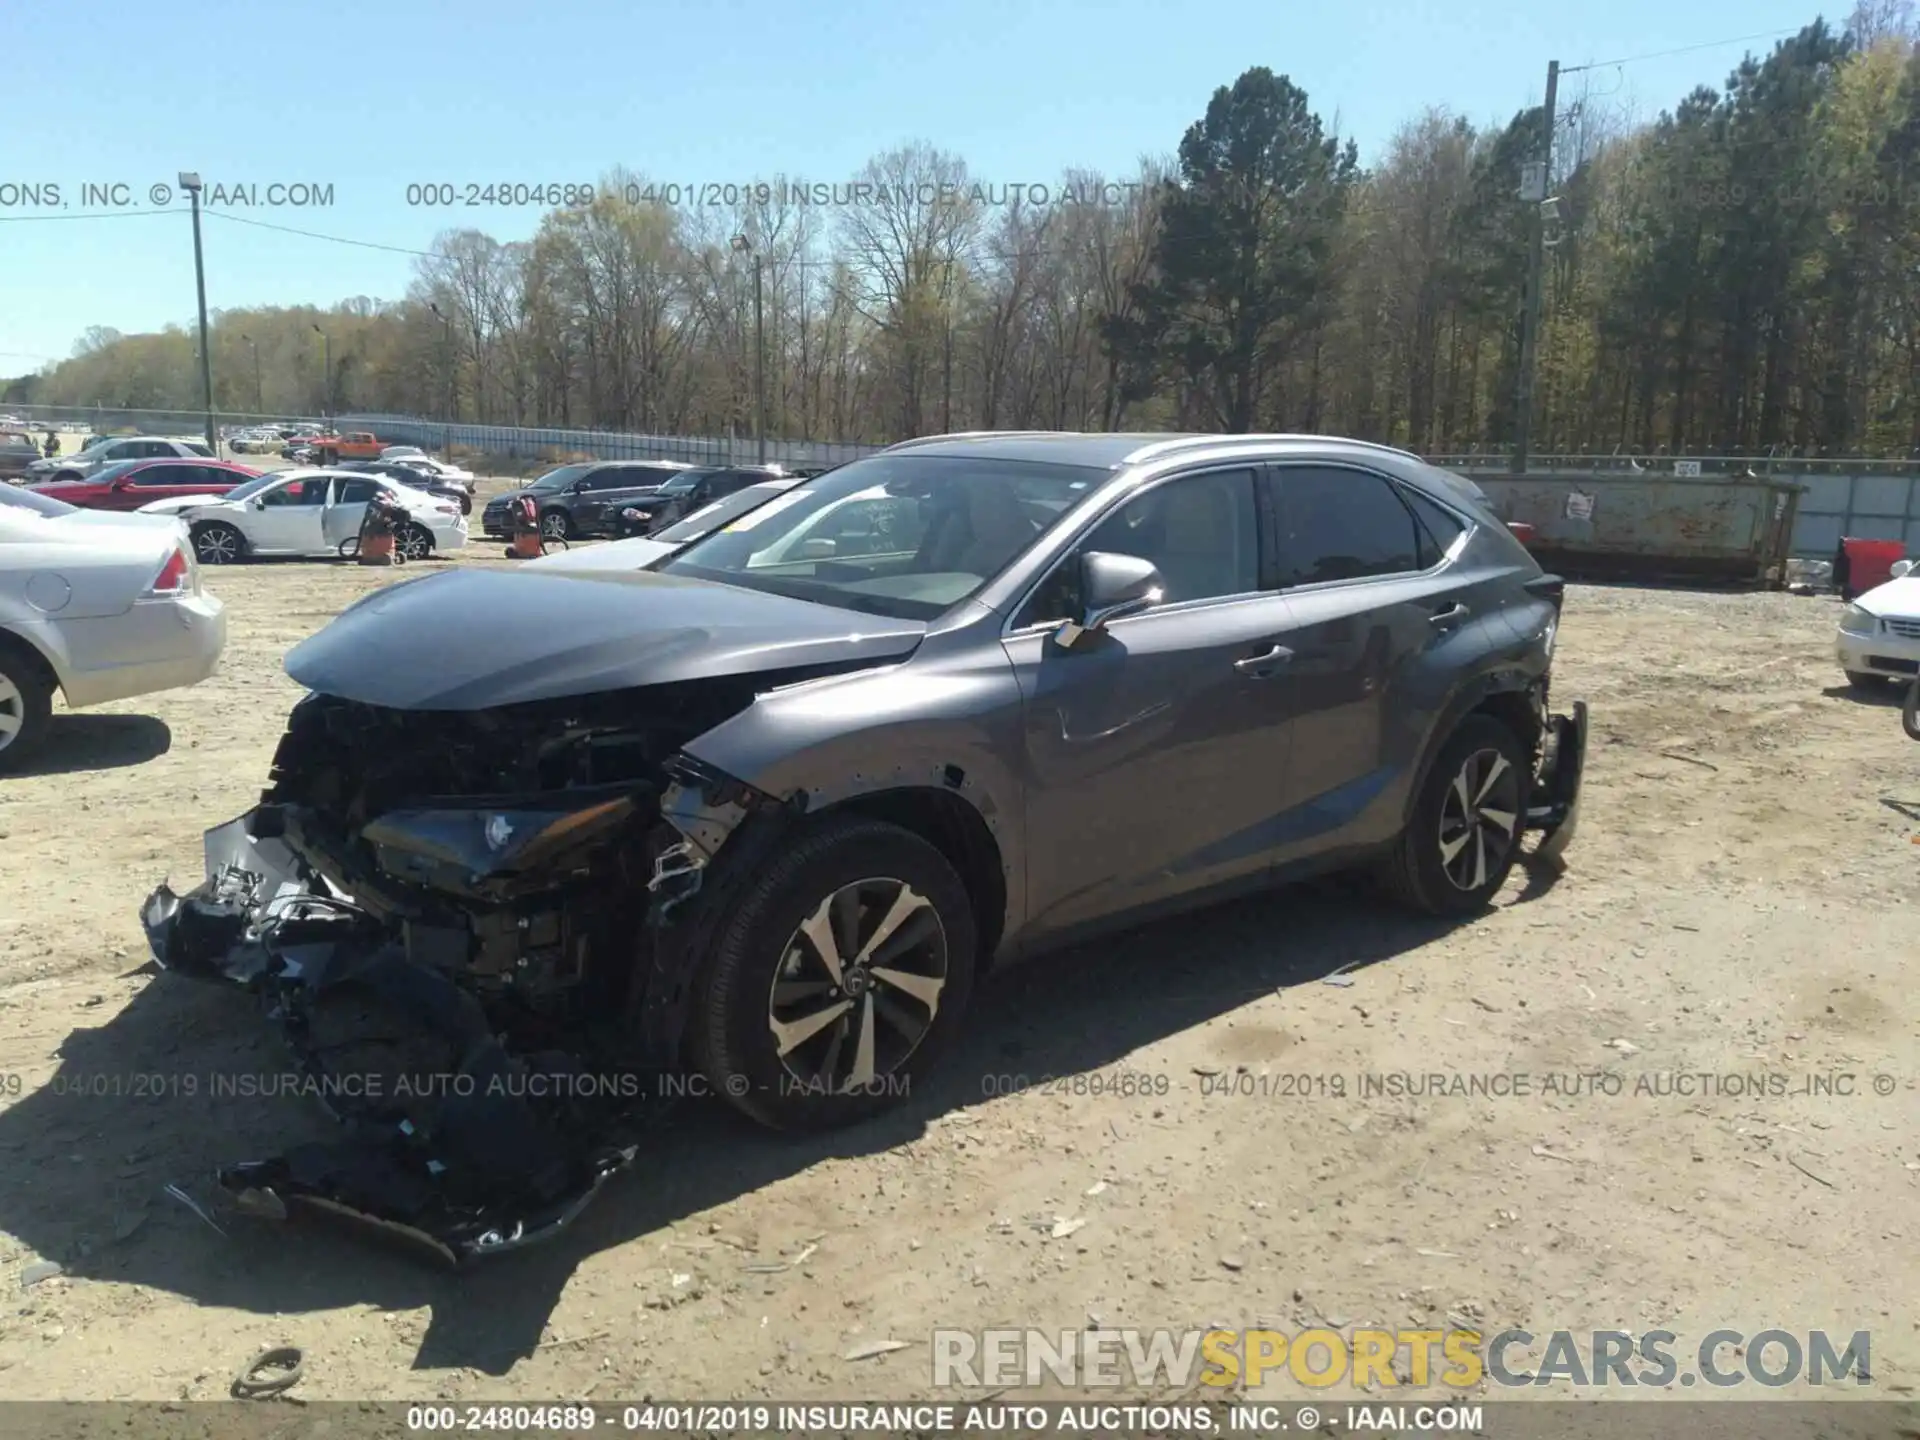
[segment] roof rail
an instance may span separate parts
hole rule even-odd
[[[1128,463],[1138,463],[1151,458],[1159,458],[1185,449],[1211,446],[1227,443],[1253,442],[1302,441],[1341,444],[1393,454],[1404,458],[1419,459],[1413,452],[1397,447],[1341,436],[1292,432],[1275,433],[1213,434],[1184,434],[1150,444],[1128,456]]]
[[[915,437],[886,446],[886,450],[899,450],[955,440],[1003,438],[1078,434],[1085,432],[1030,430],[976,430]]]

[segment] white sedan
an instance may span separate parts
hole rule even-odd
[[[1849,682],[1858,688],[1873,688],[1889,678],[1912,680],[1920,670],[1920,574],[1914,574],[1912,561],[1895,562],[1893,579],[1858,596],[1842,613],[1836,639],[1837,658]]]
[[[300,556],[342,553],[343,545],[358,535],[369,498],[381,490],[397,501],[410,519],[397,538],[399,550],[411,561],[466,545],[467,525],[458,505],[375,473],[308,468],[273,472],[238,486],[219,499],[185,496],[155,501],[135,513],[177,515],[188,523],[198,560],[206,565],[225,564],[255,556]]]
[[[214,672],[226,642],[226,618],[222,602],[205,592],[185,526],[169,518],[80,509],[28,491],[0,486],[0,772],[22,763],[45,736],[55,690],[75,709],[197,683]]]

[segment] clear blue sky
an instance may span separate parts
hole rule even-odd
[[[1143,154],[1170,154],[1213,90],[1258,63],[1290,76],[1371,162],[1401,123],[1431,104],[1495,125],[1539,99],[1549,58],[1573,66],[1799,27],[1820,13],[1802,0],[1623,0],[1546,7],[1512,0],[1216,0],[981,0],[945,6],[856,0],[710,0],[674,6],[606,0],[342,0],[322,6],[293,0],[67,0],[9,6],[5,160],[0,161],[0,376],[64,357],[89,325],[141,331],[194,319],[191,229],[179,196],[165,216],[14,221],[7,217],[82,212],[81,184],[126,185],[130,210],[150,209],[149,190],[189,168],[216,182],[332,184],[331,207],[230,207],[259,219],[380,244],[425,249],[439,229],[470,223],[506,241],[531,234],[537,207],[441,210],[406,205],[409,183],[591,182],[615,165],[684,185],[776,175],[841,183],[879,151],[919,138],[962,155],[979,182],[1050,183],[1073,164],[1125,175]],[[209,220],[205,230],[211,308],[400,297],[412,273],[410,257]],[[1717,83],[1760,39],[1653,58],[1568,79],[1561,90],[1645,119],[1674,103],[1695,83]],[[61,206],[35,205],[17,187],[58,185]]]

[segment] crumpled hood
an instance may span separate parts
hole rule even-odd
[[[331,624],[290,651],[284,667],[291,678],[308,689],[387,708],[465,711],[693,679],[850,662],[880,663],[910,655],[924,634],[924,625],[689,578],[645,572],[486,571],[475,569],[444,572],[376,592],[342,612]]]

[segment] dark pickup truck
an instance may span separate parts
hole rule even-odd
[[[525,488],[496,497],[482,511],[482,529],[487,536],[511,537],[513,525],[512,503],[525,495],[537,501],[544,533],[564,539],[612,533],[620,510],[635,499],[650,496],[669,480],[692,467],[672,461],[612,461],[565,465],[543,476]]]

